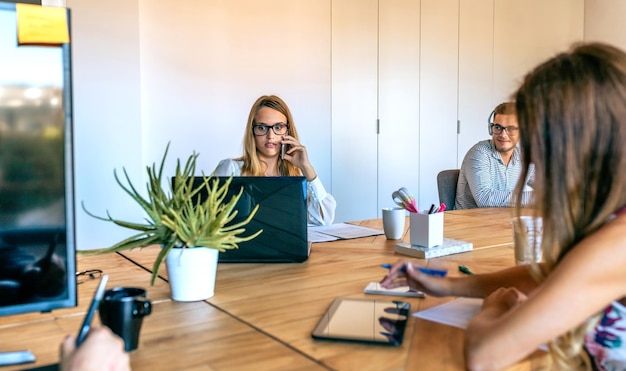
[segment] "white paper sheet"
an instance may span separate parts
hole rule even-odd
[[[463,329],[466,329],[470,320],[479,312],[482,306],[483,299],[477,298],[459,298],[447,303],[418,312],[414,313],[413,316],[424,319],[444,324]]]
[[[381,230],[345,223],[337,223],[332,225],[322,226],[309,226],[308,229],[309,233],[320,233],[336,237],[340,239],[348,239],[379,235],[385,233]]]
[[[322,233],[316,231],[311,229],[311,227],[309,227],[308,232],[308,241],[311,242],[325,242],[332,241],[340,239],[337,237]]]
[[[470,320],[482,309],[483,299],[477,298],[459,298],[450,302],[419,312],[414,313],[413,316],[424,319],[463,329],[467,329]],[[543,345],[538,348],[544,351],[548,351],[547,345]]]

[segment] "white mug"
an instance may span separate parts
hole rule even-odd
[[[386,238],[390,240],[395,240],[400,239],[403,237],[406,219],[406,209],[397,207],[399,208],[383,208],[382,210],[383,228]]]

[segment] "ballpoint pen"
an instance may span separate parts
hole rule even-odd
[[[432,214],[438,211],[438,209],[437,209],[435,204],[432,204],[428,212],[428,214]]]
[[[445,203],[441,203],[441,204],[437,212],[442,212],[446,210],[446,206]]]
[[[443,270],[427,268],[423,267],[417,267],[417,270],[421,272],[429,275],[441,277],[445,277],[447,274],[447,270]],[[393,266],[390,264],[383,264],[380,266],[386,269],[389,269]],[[402,267],[401,271],[406,272],[406,267]]]

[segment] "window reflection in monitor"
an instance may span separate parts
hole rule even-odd
[[[0,316],[31,312],[44,312],[59,308],[76,306],[76,295],[72,165],[71,84],[70,45],[65,43],[61,47],[39,46],[18,46],[15,4],[0,2]],[[0,352],[15,350],[0,348]]]

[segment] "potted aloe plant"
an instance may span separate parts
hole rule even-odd
[[[256,213],[258,204],[244,221],[231,225],[227,225],[238,214],[234,208],[244,189],[227,201],[226,198],[232,177],[220,186],[219,179],[203,175],[204,181],[199,185],[194,186],[194,179],[198,154],[194,152],[187,160],[183,168],[178,159],[173,182],[168,182],[168,190],[163,188],[163,175],[164,165],[169,149],[169,142],[159,167],[154,164],[147,168],[146,196],[142,195],[132,183],[125,168],[123,169],[125,182],[114,172],[116,183],[142,208],[146,215],[144,222],[130,222],[113,218],[108,212],[106,217],[98,216],[88,211],[83,203],[83,210],[92,217],[138,232],[108,248],[81,252],[85,254],[97,254],[123,251],[155,245],[162,245],[153,265],[151,282],[153,286],[160,267],[165,258],[173,300],[188,301],[202,300],[213,296],[217,266],[218,252],[237,248],[239,243],[253,239],[263,231],[259,230],[247,236],[241,236],[246,232],[245,227]],[[180,277],[187,278],[179,287],[176,280]],[[205,278],[195,277],[194,268]],[[204,200],[200,200],[199,194],[209,195]],[[198,288],[199,292],[190,292]]]

